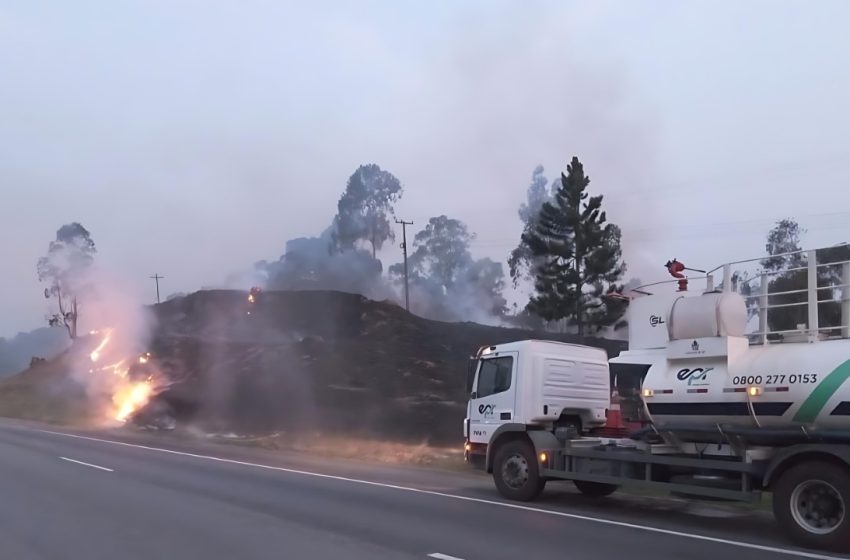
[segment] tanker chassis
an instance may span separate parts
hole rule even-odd
[[[707,291],[693,295],[680,292],[646,295],[629,302],[629,350],[610,360],[602,349],[547,341],[529,340],[481,348],[470,362],[468,385],[470,396],[464,427],[466,461],[491,473],[498,491],[509,500],[534,501],[548,481],[571,480],[582,494],[602,498],[622,487],[658,489],[692,497],[740,501],[758,501],[766,491],[773,494],[773,514],[784,533],[798,545],[850,553],[850,362],[850,336],[842,324],[822,335],[816,315],[796,333],[768,341],[766,320],[755,344],[752,335],[744,333],[748,315],[744,299],[729,288],[713,290],[709,279]],[[843,305],[842,323],[850,323],[850,303]],[[808,266],[817,266],[812,254]]]

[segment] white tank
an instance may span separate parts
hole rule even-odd
[[[744,299],[739,294],[710,292],[702,295],[689,292],[670,292],[641,297],[632,300],[629,305],[629,350],[665,348],[671,340],[694,338],[724,336],[741,336],[745,331],[747,320],[747,311]]]
[[[811,344],[791,343],[747,347],[743,339],[736,339],[738,349],[726,356],[701,357],[697,356],[684,359],[668,359],[668,355],[659,352],[644,381],[644,399],[653,422],[660,427],[670,424],[707,425],[725,424],[758,427],[804,426],[808,427],[850,429],[850,339],[824,341]],[[711,321],[691,326],[681,325],[685,334],[713,328]],[[731,314],[733,324],[727,325],[722,316],[716,328],[734,332],[736,319]],[[674,321],[679,318],[674,307]]]
[[[668,327],[671,340],[677,340],[707,337],[727,336],[738,337],[744,334],[747,323],[747,311],[745,301],[741,296],[735,293],[718,293],[712,292],[696,297],[681,297],[673,303],[668,322]]]

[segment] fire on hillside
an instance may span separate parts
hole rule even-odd
[[[92,331],[89,335],[101,337],[100,342],[89,355],[91,366],[89,373],[95,375],[107,375],[107,379],[103,380],[110,399],[103,420],[112,420],[125,423],[132,419],[133,415],[150,402],[150,399],[168,387],[167,379],[154,364],[150,352],[130,356],[114,355],[118,353],[110,345],[116,332],[112,327],[101,331]],[[111,360],[116,360],[104,365],[100,364]]]

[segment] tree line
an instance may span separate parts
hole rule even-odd
[[[590,194],[590,179],[578,157],[573,157],[560,177],[550,183],[540,165],[534,171],[523,202],[517,211],[523,227],[516,248],[507,256],[507,268],[513,288],[530,283],[529,301],[509,311],[505,295],[507,280],[503,264],[487,258],[475,259],[470,248],[477,235],[460,219],[443,215],[431,217],[413,237],[408,262],[412,312],[439,320],[493,320],[529,327],[541,327],[550,322],[565,322],[580,335],[595,334],[606,328],[623,326],[626,304],[621,283],[627,269],[621,250],[621,229],[606,218],[603,194]],[[279,259],[256,263],[253,268],[270,289],[321,289],[349,291],[377,299],[398,298],[403,284],[403,262],[395,262],[385,270],[378,254],[387,243],[395,241],[396,205],[405,191],[398,177],[373,163],[358,167],[347,181],[330,224],[316,236],[291,239]],[[55,302],[56,310],[48,318],[51,325],[64,327],[74,339],[83,301],[91,289],[90,272],[96,251],[90,232],[76,222],[61,227],[37,266],[39,280],[46,284],[44,295]],[[784,219],[768,233],[762,269],[770,273],[769,292],[789,292],[805,285],[805,254],[787,254],[799,250],[802,229],[794,220]],[[771,331],[792,328],[804,321],[804,307],[784,307],[770,314]],[[822,264],[850,259],[847,245],[823,251],[817,258]],[[826,301],[829,291],[823,290],[822,323],[828,324],[841,309]],[[761,288],[756,280],[735,275],[745,295]],[[839,272],[829,267],[819,269],[818,284],[825,287]],[[771,303],[797,303],[803,294],[778,295]],[[749,300],[753,314],[755,298]]]
[[[524,228],[517,247],[507,260],[514,287],[525,278],[533,283],[533,293],[525,306],[510,313],[505,296],[506,278],[503,264],[487,258],[474,259],[471,248],[476,236],[462,220],[445,215],[433,216],[413,237],[408,263],[412,310],[418,314],[441,320],[494,320],[541,327],[545,322],[566,320],[581,334],[623,324],[624,300],[610,296],[622,293],[621,279],[626,269],[620,246],[621,229],[607,221],[602,195],[589,196],[589,180],[579,159],[574,157],[559,180],[549,185],[540,166],[534,171],[525,202],[518,209]],[[402,289],[404,262],[393,263],[385,272],[377,253],[387,242],[396,240],[393,224],[396,217],[395,206],[404,193],[398,177],[374,164],[360,166],[349,179],[337,205],[337,212],[329,227],[317,237],[291,240],[280,260],[258,264],[268,276],[271,287],[284,289],[333,288],[381,298],[387,280],[396,294]]]

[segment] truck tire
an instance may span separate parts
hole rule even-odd
[[[493,467],[493,476],[496,487],[502,496],[508,499],[518,501],[533,501],[543,491],[546,481],[539,476],[539,464],[533,447],[528,441],[510,441],[499,448],[496,454]]]
[[[614,484],[601,483],[578,480],[574,480],[573,482],[576,487],[582,494],[590,497],[599,498],[608,496],[618,490],[619,486]]]
[[[844,552],[850,551],[850,474],[850,469],[826,461],[808,461],[792,467],[781,475],[774,486],[773,507],[775,517],[780,525],[798,545]]]

